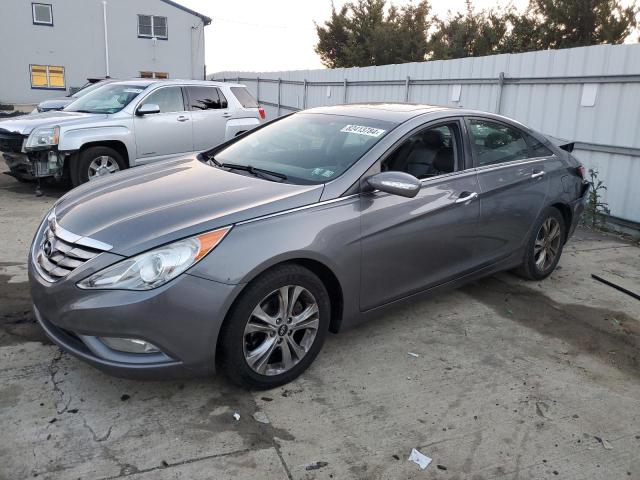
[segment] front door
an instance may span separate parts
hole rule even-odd
[[[382,161],[381,170],[402,170],[421,179],[423,186],[415,198],[406,198],[377,191],[361,195],[362,216],[361,309],[366,310],[449,281],[471,271],[476,267],[475,244],[480,209],[478,198],[479,188],[475,171],[465,167],[471,163],[462,146],[461,123],[457,120],[428,127],[410,136]]]
[[[509,256],[522,247],[534,222],[544,205],[549,187],[548,164],[553,153],[525,132],[511,125],[483,118],[468,118],[467,124],[480,186],[480,202],[481,214],[478,233],[477,254],[485,264],[491,264]]]
[[[202,86],[188,86],[187,90],[193,125],[193,139],[195,151],[205,151],[225,141],[225,137],[227,120],[231,117],[228,106],[228,102],[223,93],[216,87]]]
[[[134,127],[136,143],[137,163],[144,163],[173,155],[194,152],[191,119],[191,112],[186,111],[181,86],[166,86],[155,90],[142,100],[138,107],[147,104],[157,104],[160,108],[160,113],[149,114],[142,116],[136,115],[134,119]]]

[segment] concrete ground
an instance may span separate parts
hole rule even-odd
[[[640,248],[615,238],[580,230],[566,248],[558,270],[546,282],[528,282],[504,273],[430,300],[407,305],[363,326],[328,338],[325,348],[311,368],[297,381],[272,391],[244,392],[220,378],[159,382],[126,381],[104,375],[58,349],[45,339],[31,315],[24,264],[30,239],[42,215],[64,190],[46,187],[44,197],[34,197],[33,188],[6,177],[0,181],[0,479],[42,478],[49,479],[352,479],[640,479],[640,302],[592,279],[590,273],[600,273],[640,292]],[[407,460],[413,447],[434,460],[425,471]]]

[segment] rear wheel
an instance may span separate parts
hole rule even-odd
[[[527,242],[523,263],[516,272],[524,278],[532,280],[541,280],[549,276],[556,267],[560,259],[562,253],[566,231],[566,226],[562,215],[555,207],[550,207],[545,209],[538,218]]]
[[[224,373],[233,381],[247,388],[271,388],[290,382],[307,369],[320,351],[328,330],[330,311],[330,301],[327,291],[318,277],[306,268],[296,265],[283,265],[266,272],[250,284],[242,294],[223,326],[219,342],[218,357]]]
[[[90,147],[80,153],[77,159],[77,171],[75,186],[91,180],[115,173],[125,168],[125,164],[123,158],[115,149],[104,146]]]

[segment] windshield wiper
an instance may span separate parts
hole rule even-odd
[[[212,162],[215,166],[220,167],[222,167],[222,163],[221,163],[217,160],[215,158],[213,154],[209,154],[211,155],[204,155],[207,160],[208,161]]]
[[[232,169],[246,171],[255,176],[268,179],[266,176],[274,177],[279,179],[283,181],[287,180],[287,176],[281,173],[255,167],[248,165],[244,165],[228,163],[221,163],[211,157],[208,157],[213,161],[219,166],[223,168],[225,167]]]

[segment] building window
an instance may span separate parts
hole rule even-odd
[[[54,89],[65,90],[65,84],[64,67],[60,66],[38,65],[30,65],[31,88],[38,89]]]
[[[161,79],[165,79],[169,78],[169,74],[165,72],[140,71],[140,77],[143,78]]]
[[[33,23],[37,25],[46,25],[53,26],[52,5],[48,4],[38,3],[32,3],[32,13]]]
[[[168,30],[167,17],[147,15],[138,15],[138,37],[151,38],[168,39]]]

